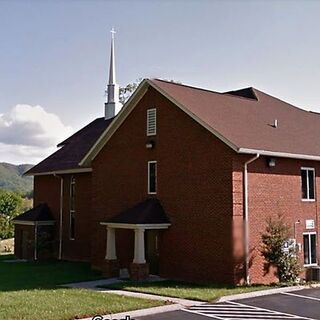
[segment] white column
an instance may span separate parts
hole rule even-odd
[[[138,228],[140,229],[134,229],[135,235],[134,256],[133,264],[134,263],[138,264],[142,264],[146,263],[145,256],[145,252],[144,235],[144,231],[146,230]]]
[[[115,235],[115,229],[113,228],[107,227],[107,240],[106,257],[104,257],[108,260],[116,260],[117,258],[116,254]]]

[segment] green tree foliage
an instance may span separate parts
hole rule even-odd
[[[144,79],[140,78],[135,81],[126,85],[125,87],[120,87],[119,92],[119,99],[122,104],[126,104],[124,103],[130,98],[131,94],[135,91],[142,81]],[[173,83],[181,84],[181,82],[179,81],[171,80],[167,80],[165,81],[169,81]]]
[[[0,240],[1,240],[13,237],[14,233],[14,227],[13,229],[12,219],[22,212],[23,206],[23,200],[20,195],[13,192],[0,189]]]
[[[137,88],[142,81],[144,79],[140,78],[135,81],[126,85],[125,87],[120,87],[119,92],[119,99],[122,104],[126,104],[125,103],[129,98],[131,95]]]
[[[267,262],[267,270],[272,265],[277,267],[277,275],[280,282],[295,282],[298,278],[299,274],[301,270],[296,248],[292,239],[290,239],[290,230],[289,226],[285,222],[283,216],[279,215],[276,219],[269,218],[267,221],[266,231],[262,235],[262,239],[263,245],[261,252]]]

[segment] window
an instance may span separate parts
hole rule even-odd
[[[303,236],[304,256],[304,264],[307,265],[313,265],[317,264],[316,249],[316,234],[315,232],[313,233],[304,233]]]
[[[148,164],[148,194],[156,194],[157,184],[157,162],[155,161],[149,161]]]
[[[315,170],[312,168],[301,168],[301,176],[302,196],[302,200],[308,201],[313,200],[315,200]]]
[[[69,234],[70,240],[74,240],[75,238],[75,186],[76,182],[74,177],[72,175],[70,182],[70,225]]]
[[[154,108],[152,109],[148,109],[147,112],[147,136],[148,136],[156,135],[156,109]]]

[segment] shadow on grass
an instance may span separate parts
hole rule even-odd
[[[89,263],[76,262],[58,261],[57,260],[38,262],[4,262],[4,260],[10,260],[15,258],[11,255],[0,255],[0,291],[14,291],[30,289],[49,289],[54,288],[58,285],[74,282],[87,281],[100,279],[102,278],[101,273],[92,271]]]

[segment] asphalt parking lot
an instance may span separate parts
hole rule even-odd
[[[306,289],[294,291],[287,293],[283,293],[252,298],[219,303],[208,303],[192,307],[184,310],[164,313],[152,316],[137,318],[140,320],[169,320],[173,319],[182,320],[205,320],[205,318],[229,320],[278,320],[283,319],[306,320],[320,320],[320,288],[318,289]]]

